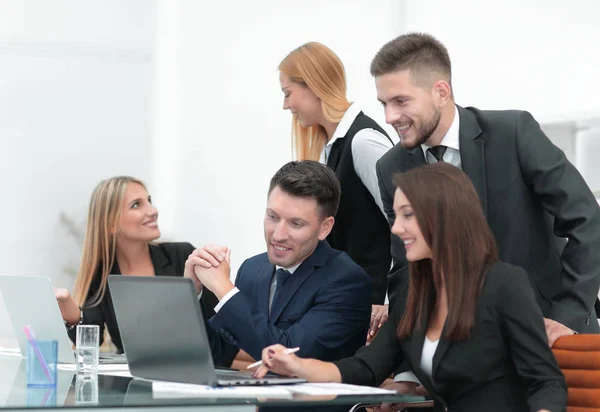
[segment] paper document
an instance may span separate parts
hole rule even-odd
[[[286,385],[285,388],[289,391],[295,394],[316,395],[376,395],[395,394],[396,392],[392,390],[364,386],[336,383],[300,383],[302,384]]]
[[[208,397],[231,398],[279,398],[288,399],[292,398],[292,393],[281,386],[242,386],[220,387],[214,387],[202,385],[187,384],[158,381],[154,381],[152,384],[153,397],[158,399],[191,397],[200,398]]]
[[[129,369],[127,364],[99,364],[98,369],[99,373],[104,374],[104,372],[127,372],[129,377]],[[60,370],[67,371],[76,372],[76,364],[58,364],[57,367]]]

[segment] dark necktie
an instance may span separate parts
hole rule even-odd
[[[275,290],[271,304],[271,308],[273,304],[274,304],[277,299],[278,295],[279,295],[284,284],[289,278],[292,274],[290,272],[284,269],[280,268],[281,269],[277,269],[275,274],[276,278],[276,285]]]
[[[440,145],[438,146],[432,147],[428,149],[428,153],[429,152],[435,157],[438,162],[443,162],[443,156],[447,148],[446,146]]]

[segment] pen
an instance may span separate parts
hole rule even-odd
[[[282,354],[291,354],[299,351],[301,349],[298,347],[293,348],[287,349],[282,352]],[[256,362],[251,364],[252,365],[247,366],[247,369],[250,369],[259,366],[263,364],[263,361],[261,360]]]
[[[35,338],[33,331],[29,325],[24,326],[24,330],[28,340],[34,351],[36,357],[45,374],[49,381],[52,381],[52,377],[50,373],[49,367],[44,357],[43,356]]]

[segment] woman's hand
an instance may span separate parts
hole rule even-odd
[[[58,303],[62,318],[70,325],[76,325],[80,320],[81,312],[79,307],[71,295],[68,289],[62,288],[54,288],[55,297]]]
[[[302,359],[293,354],[285,354],[283,353],[287,348],[280,344],[276,344],[263,349],[262,354],[262,359],[263,363],[255,372],[253,376],[257,378],[262,378],[269,371],[285,376],[300,376],[302,369]]]

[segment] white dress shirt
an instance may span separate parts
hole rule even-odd
[[[227,302],[230,299],[239,292],[239,288],[235,287],[225,295],[223,297],[215,307],[214,310],[216,314]],[[269,298],[269,310],[270,310],[272,302],[276,287],[276,276],[273,276],[270,287]],[[285,269],[292,274],[294,273],[301,263],[287,269],[276,265],[276,270],[281,269]]]
[[[461,161],[459,145],[459,139],[460,121],[458,109],[455,105],[455,114],[453,122],[444,138],[442,140],[440,144],[441,145],[448,147],[442,157],[445,163],[449,163],[461,169]],[[425,144],[421,145],[427,163],[436,163],[437,159],[427,150],[431,147]]]
[[[393,147],[392,142],[384,135],[378,131],[370,128],[366,128],[357,132],[353,139],[351,149],[355,171],[367,189],[368,189],[387,221],[387,216],[384,212],[376,174],[376,163],[387,151]],[[320,162],[326,165],[333,143],[338,139],[344,138],[346,134],[360,112],[361,111],[357,104],[353,103],[345,112],[333,135],[324,147],[320,157]]]
[[[426,336],[425,338],[422,353],[421,359],[420,366],[423,371],[430,379],[433,383],[432,373],[433,363],[433,358],[435,354],[437,347],[439,343],[439,339],[435,341],[430,341]]]

